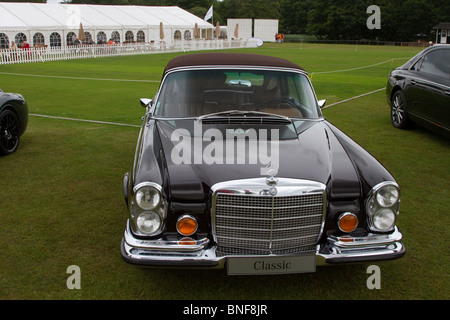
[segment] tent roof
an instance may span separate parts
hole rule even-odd
[[[433,27],[433,29],[450,29],[450,22],[440,22],[439,24]]]
[[[159,27],[161,21],[164,26],[175,28],[193,28],[196,22],[200,28],[214,28],[211,24],[196,16],[178,7],[125,6],[93,5],[26,3],[6,3],[2,2],[0,5],[0,32],[13,29],[18,30],[58,30],[79,28],[80,21],[85,29],[113,29],[111,28],[123,29],[127,28],[136,29],[151,27]]]

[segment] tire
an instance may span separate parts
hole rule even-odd
[[[17,150],[20,140],[20,134],[19,119],[13,111],[9,110],[5,110],[0,113],[0,155],[8,155],[13,153]]]
[[[411,122],[408,117],[406,109],[407,104],[406,103],[406,98],[404,94],[401,90],[397,90],[394,94],[391,100],[391,119],[392,125],[396,128],[401,129],[405,129],[410,128]]]

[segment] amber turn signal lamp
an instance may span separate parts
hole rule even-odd
[[[198,226],[197,221],[193,216],[188,215],[184,215],[179,218],[176,226],[179,233],[184,236],[189,236],[193,234],[197,231]]]
[[[346,232],[350,232],[354,231],[357,227],[358,223],[358,219],[355,214],[347,212],[341,215],[338,220],[338,226],[341,231]]]
[[[186,246],[191,245],[195,245],[196,243],[196,241],[191,238],[187,237],[186,237],[182,239],[177,242],[181,245],[185,245]]]
[[[353,242],[354,240],[354,238],[348,235],[345,235],[341,237],[338,237],[338,240],[342,242]]]

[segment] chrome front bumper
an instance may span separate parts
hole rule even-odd
[[[121,246],[121,253],[124,260],[129,263],[146,266],[163,267],[211,268],[225,268],[228,258],[247,257],[250,256],[220,256],[216,255],[216,247],[210,240],[206,238],[196,241],[191,244],[183,244],[178,241],[146,240],[136,239],[132,234],[128,221]],[[315,264],[319,266],[342,263],[359,262],[394,259],[402,257],[405,253],[405,247],[402,242],[402,235],[396,226],[394,231],[389,235],[369,234],[364,237],[328,237],[325,243],[317,245],[315,256]]]

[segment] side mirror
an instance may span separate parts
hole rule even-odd
[[[319,107],[322,108],[325,106],[326,102],[326,101],[324,98],[323,100],[319,100],[318,103]]]
[[[141,97],[140,102],[141,106],[145,108],[150,108],[152,105],[152,99],[142,98]]]

